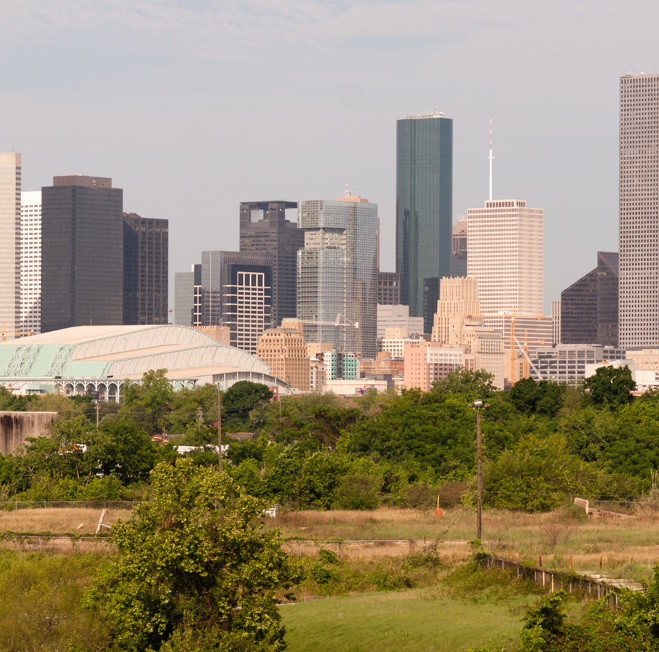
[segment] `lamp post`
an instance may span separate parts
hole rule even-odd
[[[480,409],[489,407],[489,404],[483,403],[482,399],[476,399],[469,406],[476,409],[476,437],[477,477],[477,533],[476,538],[480,540],[482,537],[482,484],[481,461],[481,439],[480,416]]]

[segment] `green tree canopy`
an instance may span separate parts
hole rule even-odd
[[[233,425],[237,427],[248,422],[250,418],[250,412],[270,401],[274,395],[267,386],[263,384],[246,381],[239,381],[222,393],[222,424]]]
[[[567,389],[565,385],[560,385],[553,381],[542,380],[537,383],[532,377],[518,380],[509,392],[510,400],[518,411],[524,414],[536,414],[555,417],[563,405],[563,398]]]
[[[282,540],[278,530],[263,531],[260,519],[264,506],[258,499],[248,496],[228,475],[197,467],[189,460],[182,459],[175,466],[161,464],[152,473],[153,501],[139,506],[130,522],[117,522],[112,531],[117,547],[117,557],[104,569],[86,601],[88,608],[98,610],[110,625],[111,634],[118,649],[142,652],[150,648],[157,650],[277,651],[285,649],[284,632],[277,606],[276,593],[301,580],[296,567],[281,547]]]
[[[630,392],[636,389],[636,384],[632,377],[631,371],[628,366],[620,367],[607,366],[598,368],[595,374],[585,380],[583,385],[586,393],[584,399],[587,404],[614,408],[631,403],[634,397]]]
[[[433,385],[432,393],[447,393],[460,394],[466,396],[470,401],[477,398],[484,399],[489,398],[497,391],[493,383],[494,376],[491,374],[482,370],[470,370],[463,368],[458,368],[448,374],[444,380],[436,381]]]
[[[144,373],[141,383],[132,383],[127,380],[122,390],[122,406],[119,414],[131,419],[142,429],[151,435],[162,431],[169,422],[172,401],[174,397],[174,391],[166,375],[166,369],[160,369],[156,371],[149,371]]]

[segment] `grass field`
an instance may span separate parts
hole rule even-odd
[[[573,569],[578,572],[599,572],[599,562],[602,557],[602,573],[612,577],[640,579],[649,575],[653,566],[659,559],[659,513],[652,511],[640,512],[628,520],[588,519],[577,509],[572,508],[544,514],[530,514],[500,511],[486,511],[483,515],[483,538],[486,548],[500,555],[537,564],[541,555],[543,568],[568,570],[571,556]],[[464,509],[444,510],[443,518],[436,518],[434,512],[396,509],[380,509],[373,512],[289,512],[267,520],[268,527],[281,527],[284,536],[312,540],[339,538],[344,540],[413,539],[417,541],[439,539],[439,555],[447,561],[457,561],[469,555],[469,547],[464,543],[475,538],[475,513]],[[380,552],[387,554],[407,554],[410,546],[402,545],[384,547],[368,543],[361,546],[344,545],[341,550],[346,554],[370,554]],[[302,552],[310,553],[314,546],[307,546]],[[291,544],[291,552],[299,551],[295,544]]]
[[[455,652],[490,643],[501,645],[518,640],[525,606],[535,601],[537,597],[516,597],[508,601],[486,602],[437,598],[430,589],[421,589],[395,592],[361,594],[282,606],[281,610],[287,630],[286,638],[289,652],[308,652],[319,650],[331,650],[335,652],[431,652]]]
[[[530,514],[501,511],[485,511],[483,515],[483,538],[486,548],[497,554],[537,565],[540,555],[545,568],[567,570],[571,556],[573,569],[578,572],[599,572],[599,563],[602,558],[602,573],[608,576],[637,580],[649,576],[653,566],[659,559],[659,511],[638,512],[633,518],[625,520],[589,520],[577,508],[543,514]],[[403,555],[418,551],[425,537],[428,546],[439,539],[438,551],[443,561],[450,563],[466,558],[471,550],[466,543],[475,537],[475,512],[460,508],[445,510],[443,518],[437,518],[434,513],[408,509],[382,509],[371,512],[330,511],[322,512],[286,512],[265,520],[267,527],[279,527],[285,537],[313,540],[366,540],[365,544],[340,544],[340,553],[354,555]],[[48,508],[11,511],[0,511],[0,531],[61,534],[67,533],[94,534],[100,515],[101,509]],[[300,547],[297,543],[289,543],[286,548],[293,554],[313,555],[317,547],[314,543]],[[130,510],[108,510],[105,521],[110,526],[119,518],[125,520],[131,517]],[[370,543],[379,539],[394,539],[405,540],[399,544]]]

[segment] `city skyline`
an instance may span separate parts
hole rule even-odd
[[[65,14],[31,1],[6,7],[2,44],[7,61],[21,51],[21,66],[0,70],[6,112],[0,130],[0,151],[11,151],[12,142],[24,157],[23,190],[39,190],[53,174],[84,173],[113,177],[126,191],[126,205],[136,213],[170,219],[172,243],[171,269],[185,269],[197,257],[199,233],[203,233],[209,250],[237,249],[239,226],[231,223],[239,201],[269,197],[297,200],[312,196],[338,196],[345,183],[380,206],[383,271],[394,271],[395,171],[395,121],[408,114],[438,110],[454,119],[454,218],[488,198],[489,114],[494,115],[494,198],[522,196],[546,212],[545,312],[563,288],[590,270],[589,256],[579,256],[582,241],[591,240],[592,252],[617,250],[618,190],[618,78],[629,71],[648,71],[656,59],[650,27],[659,9],[647,1],[606,8],[591,2],[544,7],[475,1],[448,3],[355,2],[291,4],[299,10],[253,2],[202,6],[191,2],[180,10],[161,2],[150,2],[151,14],[121,2],[113,9],[99,4],[91,20],[85,7],[74,0]],[[646,19],[631,32],[620,30],[636,7]],[[363,152],[359,157],[345,157],[348,144]],[[62,73],[77,69],[86,83]],[[307,153],[320,153],[309,166]],[[263,102],[265,96],[283,100]]]

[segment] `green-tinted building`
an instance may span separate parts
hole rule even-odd
[[[298,227],[304,231],[304,249],[298,250],[297,317],[303,321],[305,342],[331,342],[336,351],[355,353],[366,359],[374,359],[377,353],[377,307],[378,285],[377,248],[378,206],[358,196],[347,195],[337,200],[302,201],[298,205]]]
[[[407,117],[397,122],[397,201],[396,218],[397,240],[396,247],[397,271],[400,276],[400,300],[402,305],[409,305],[411,317],[424,316],[424,332],[430,333],[439,294],[440,278],[451,276],[452,230],[452,178],[453,122],[439,113]]]

